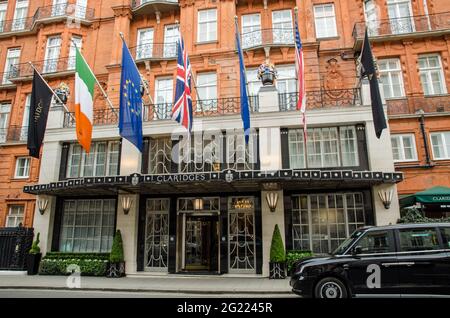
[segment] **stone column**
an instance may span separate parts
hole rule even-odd
[[[269,191],[262,190],[261,193],[262,227],[263,256],[262,259],[263,260],[262,267],[262,274],[265,278],[269,276],[269,271],[270,253],[272,237],[275,226],[277,223],[282,237],[284,246],[286,245],[284,241],[285,237],[284,207],[283,194],[283,190]],[[271,212],[266,199],[266,194],[269,192],[276,192],[278,195],[278,201],[275,212]]]

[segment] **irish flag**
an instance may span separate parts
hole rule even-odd
[[[77,137],[78,141],[88,154],[89,153],[91,144],[93,121],[93,106],[94,88],[96,81],[96,79],[93,73],[83,57],[77,47],[76,52],[76,63],[75,86],[75,107],[76,129]]]

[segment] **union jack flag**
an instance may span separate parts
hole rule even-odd
[[[172,111],[172,119],[184,126],[190,133],[192,129],[193,117],[191,91],[191,87],[190,83],[192,74],[191,73],[191,67],[188,55],[185,49],[184,42],[180,33],[177,45],[177,73],[175,99]]]
[[[304,63],[303,50],[299,32],[297,16],[297,12],[295,15],[295,55],[297,72],[298,80],[298,89],[299,95],[297,105],[297,110],[300,110],[302,114],[302,118],[305,144],[307,136],[306,113],[306,97],[305,82]]]

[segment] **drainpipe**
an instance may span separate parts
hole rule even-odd
[[[426,159],[426,166],[430,167],[432,166],[430,156],[428,145],[428,141],[426,136],[425,127],[425,120],[424,111],[421,109],[416,112],[421,115],[419,119],[421,132],[424,144]]]

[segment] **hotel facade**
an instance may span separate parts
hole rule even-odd
[[[420,15],[423,9],[422,1],[264,1],[90,1],[6,1],[4,30],[0,33],[1,57],[5,60],[4,81],[0,89],[2,113],[6,114],[4,142],[0,147],[3,178],[0,222],[22,222],[40,232],[42,252],[109,252],[115,228],[122,231],[127,274],[150,272],[161,273],[181,273],[186,272],[259,275],[268,276],[270,243],[275,225],[279,226],[287,250],[311,250],[317,254],[330,252],[359,226],[395,223],[401,215],[397,193],[408,173],[399,163],[396,139],[387,128],[378,140],[374,131],[368,83],[359,81],[356,62],[361,46],[361,23],[371,22],[374,52],[377,57],[386,113],[391,116],[393,108],[398,116],[389,121],[390,131],[409,132],[416,120],[411,118],[411,127],[401,126],[416,109],[394,106],[391,94],[398,80],[389,69],[395,66],[383,58],[406,54],[411,61],[404,70],[405,84],[414,78],[420,87],[438,88],[434,74],[440,71],[443,88],[448,81],[449,24],[443,18],[421,33],[417,42],[432,34],[427,47],[439,57],[440,64],[426,55],[427,67],[437,71],[423,77],[421,52],[411,53],[404,37],[415,44],[418,28],[402,32],[390,26],[388,35],[377,21],[405,22],[404,3]],[[144,149],[142,153],[126,140],[120,138],[117,126],[120,84],[121,40],[118,32],[123,33],[145,82],[143,119]],[[22,134],[26,120],[32,73],[27,61],[32,61],[54,89],[65,82],[72,92],[67,103],[68,111],[56,103],[51,107],[40,161],[29,159]],[[114,105],[112,110],[96,88],[94,100],[94,122],[92,151],[87,155],[76,141],[74,114],[74,41],[79,47]],[[194,128],[188,145],[182,128],[171,117],[176,69],[175,41],[179,31],[183,35],[197,85],[193,88]],[[297,7],[305,58],[308,130],[305,138],[297,103],[293,24],[294,7]],[[239,26],[247,71],[252,133],[248,145],[244,140],[240,115],[239,66],[235,43],[235,15]],[[275,86],[263,87],[256,75],[258,66],[268,60],[276,66],[278,74]],[[447,3],[428,0],[428,15],[445,11]],[[418,87],[406,85],[405,95],[393,100],[410,102],[409,94]],[[17,12],[26,3],[23,25],[17,30]],[[39,211],[34,199],[49,202],[45,211]],[[443,112],[432,120],[448,121]],[[376,7],[376,20],[369,10],[371,4]],[[395,44],[386,56],[382,51]]]

